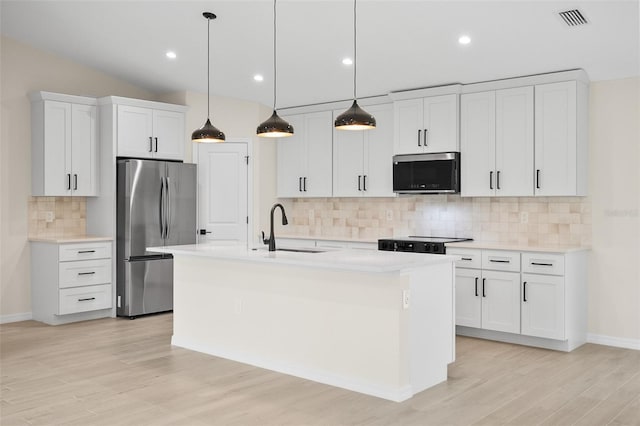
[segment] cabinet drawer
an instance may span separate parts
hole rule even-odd
[[[101,285],[87,286],[63,289],[59,290],[59,305],[58,314],[62,315],[89,311],[112,308],[112,288],[111,284],[103,284]]]
[[[90,260],[63,262],[59,263],[59,288],[64,288],[100,284],[111,283],[111,276],[112,268],[111,259],[100,259],[98,260]]]
[[[522,253],[522,271],[528,273],[555,275],[564,275],[564,255],[559,254],[539,253]]]
[[[59,261],[69,261],[93,259],[106,259],[111,258],[111,242],[92,242],[88,243],[84,243],[64,244],[59,246]]]
[[[481,269],[481,251],[479,250],[458,248],[446,248],[446,254],[458,257],[458,259],[456,262],[456,267],[461,268],[466,268]]]
[[[520,272],[520,252],[504,251],[482,250],[482,268],[489,270],[507,271],[516,272]]]

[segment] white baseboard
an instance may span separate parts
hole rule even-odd
[[[0,324],[10,323],[24,321],[33,319],[32,318],[32,313],[30,312],[26,312],[24,313],[12,314],[4,315],[0,315]]]
[[[173,335],[171,345],[243,363],[266,369],[341,388],[397,402],[405,401],[413,396],[413,392],[410,386],[394,388],[371,383],[366,383],[360,380],[300,366],[263,359],[250,354],[232,351],[192,342]]]
[[[640,350],[640,340],[636,339],[622,338],[603,335],[593,334],[589,333],[587,336],[587,342],[590,343],[611,346],[616,347],[636,350]]]

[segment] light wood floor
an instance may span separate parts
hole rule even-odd
[[[1,387],[0,422],[2,426],[32,424],[43,425],[396,425],[502,424],[609,425],[640,425],[640,352],[588,344],[569,354],[520,346],[460,337],[457,341],[457,361],[449,367],[449,380],[402,403],[395,403],[170,346],[172,315],[165,314],[133,320],[107,319],[54,327],[31,321],[0,325]]]

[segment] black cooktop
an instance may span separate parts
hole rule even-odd
[[[467,241],[471,241],[472,239],[466,238],[444,237],[416,236],[411,236],[405,237],[378,240],[378,250],[389,251],[412,252],[419,253],[446,254],[446,248],[445,243]]]

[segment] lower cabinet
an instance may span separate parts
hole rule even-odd
[[[112,288],[112,243],[108,241],[99,241],[66,243],[33,241],[31,245],[31,283],[32,315],[34,320],[53,325],[111,316],[113,295]]]
[[[586,312],[587,306],[586,251],[575,251],[563,253],[525,252],[453,248],[447,248],[447,254],[457,256],[456,269],[456,323],[460,334],[570,351],[586,342],[587,319]]]

